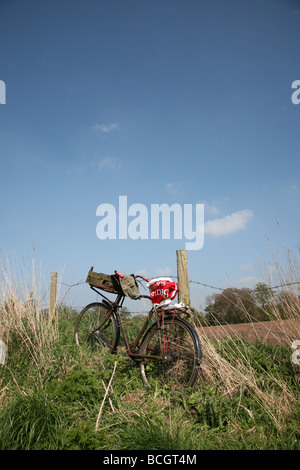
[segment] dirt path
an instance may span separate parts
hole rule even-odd
[[[210,339],[219,339],[226,336],[233,336],[244,337],[251,341],[260,340],[265,344],[270,343],[277,344],[281,343],[290,346],[294,340],[300,339],[300,319],[295,319],[291,320],[286,320],[270,321],[250,323],[230,325],[225,325],[206,327],[201,327],[197,328],[199,335],[204,335]]]

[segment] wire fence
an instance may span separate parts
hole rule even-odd
[[[255,331],[258,330],[265,333],[275,335],[283,336],[292,340],[298,339],[296,338],[298,337],[292,334],[280,331],[271,331],[262,323],[260,323],[261,326],[259,327],[255,325]],[[193,280],[189,280],[189,284],[193,284],[200,285],[204,287],[223,292],[229,287],[220,287],[212,285],[198,281]],[[281,289],[285,287],[288,287],[300,284],[300,281],[294,281],[296,282],[291,282],[280,284],[273,286],[269,286],[265,284],[267,288],[271,291],[276,291],[277,289]],[[86,282],[82,280],[73,284],[69,284],[62,282],[59,284],[68,288],[66,293],[64,297],[65,298],[68,292],[73,288],[86,283]],[[149,313],[149,309],[147,310],[141,310],[135,311],[130,308],[129,313],[135,315],[146,315]],[[243,323],[243,327],[246,328],[253,329],[254,325],[246,324]],[[79,307],[71,307],[76,311],[80,311],[85,307],[83,306]],[[178,276],[167,276],[173,279],[178,279]],[[131,319],[127,319],[127,321],[134,320],[134,317],[131,317]],[[255,323],[258,321],[254,317]],[[221,325],[217,320],[217,324]],[[252,317],[250,314],[249,317]],[[151,278],[150,280],[155,278]]]
[[[83,279],[75,283],[71,284],[63,282],[58,282],[59,286],[64,286],[68,288],[59,302],[60,305],[64,305],[65,300],[71,289],[78,286],[87,283]],[[226,287],[221,287],[193,280],[189,280],[189,283],[192,284],[200,285],[204,287],[223,292],[227,289],[232,288],[232,286]],[[265,284],[267,288],[271,291],[290,286],[295,285],[300,285],[300,280],[295,282],[291,282],[277,285],[273,286],[269,286]],[[135,314],[142,313],[148,313],[148,310],[142,311],[141,310],[137,311],[132,311],[130,312]],[[78,310],[84,308],[84,306],[72,306],[73,310]],[[41,304],[49,292],[50,287],[41,300]],[[171,275],[167,277],[174,279],[178,279],[178,277]],[[156,279],[154,278],[150,278],[149,280]]]
[[[75,288],[81,285],[86,284],[86,280],[81,280],[71,284],[60,281],[57,282],[58,285],[66,287],[67,289],[63,296],[57,303],[58,306],[64,307],[75,313],[79,313],[85,306],[69,306],[65,304],[65,300],[71,289]],[[194,284],[198,285],[214,290],[223,292],[227,289],[233,288],[232,286],[226,287],[221,287],[201,282],[202,281],[189,280],[189,284]],[[264,327],[262,322],[260,327],[255,326],[256,331],[258,328],[262,331],[275,335],[279,335],[287,337],[292,340],[298,338],[295,336],[284,332],[274,331],[270,331],[268,328]],[[300,284],[300,281],[294,281],[296,282],[291,282],[279,284],[274,286],[268,286],[266,283],[265,286],[271,291],[277,291],[275,290]],[[144,315],[149,313],[149,308],[144,310],[143,309],[135,310],[131,308],[127,310],[130,315]],[[252,325],[243,324],[243,327],[254,328],[254,326]],[[178,279],[178,276],[173,276],[171,275],[167,277],[174,279]],[[50,287],[45,294],[42,300],[44,300],[50,290]],[[134,316],[125,320],[127,321],[134,320]],[[43,306],[46,310],[48,306],[45,304]],[[42,302],[40,302],[40,306],[42,309]],[[150,278],[149,280],[156,279],[154,278]]]
[[[219,287],[212,285],[203,283],[199,281],[189,280],[189,283],[192,283],[200,285],[217,290],[225,291],[228,288],[223,287]],[[277,288],[281,288],[287,286],[293,285],[300,284],[300,281],[295,281],[297,282],[293,282],[282,284],[281,284],[274,286],[266,286],[271,290],[276,290]],[[62,285],[66,286],[70,288],[86,283],[86,282],[82,280],[74,284],[67,284],[63,282],[60,282],[60,285]],[[167,276],[174,279],[178,279],[178,277],[176,276]],[[156,279],[154,278],[150,278],[149,280]]]

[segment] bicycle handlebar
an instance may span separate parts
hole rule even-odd
[[[142,278],[144,281],[149,282],[149,279],[146,278],[140,275],[137,275],[134,277],[138,278]],[[115,274],[122,278],[125,276],[119,272],[115,270]]]
[[[149,279],[146,278],[140,275],[134,276],[137,278],[142,278],[144,281],[149,282]]]
[[[124,277],[124,275],[115,270],[115,274],[122,278]]]

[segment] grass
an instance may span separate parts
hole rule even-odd
[[[296,403],[299,398],[299,367],[291,362],[292,350],[289,345],[254,343],[240,337],[214,340],[202,337],[203,357],[200,376],[194,390],[183,390],[179,394],[154,386],[148,390],[143,387],[138,367],[130,365],[120,350],[119,354],[113,355],[103,352],[92,355],[74,346],[73,333],[76,316],[72,309],[58,308],[51,316],[43,314],[35,304],[27,301],[31,291],[36,298],[38,283],[22,282],[13,283],[6,266],[1,267],[0,339],[5,341],[8,351],[6,364],[0,366],[0,450],[165,450],[254,449],[299,449],[299,408]],[[299,297],[287,296],[285,315],[299,319]],[[298,280],[296,266],[289,268],[289,279]],[[279,275],[283,281],[282,268]],[[111,379],[111,388],[106,390]]]

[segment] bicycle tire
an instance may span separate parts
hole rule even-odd
[[[120,327],[116,316],[114,312],[111,315],[107,324],[105,324],[103,330],[92,333],[91,332],[101,325],[109,311],[110,307],[103,303],[95,302],[86,306],[78,315],[75,325],[74,336],[76,345],[83,347],[87,347],[90,351],[96,352],[107,347],[109,353],[115,352],[120,338]]]
[[[191,387],[195,384],[198,376],[202,355],[201,343],[197,334],[191,324],[182,318],[170,316],[164,318],[164,333],[162,325],[159,329],[156,323],[148,329],[143,339],[139,350],[139,354],[149,354],[155,356],[165,355],[163,360],[153,359],[146,359],[141,362],[140,369],[142,380],[145,386],[148,387],[152,380],[161,384],[171,386],[172,388]],[[162,351],[164,343],[165,351]],[[163,334],[165,339],[163,341]]]

